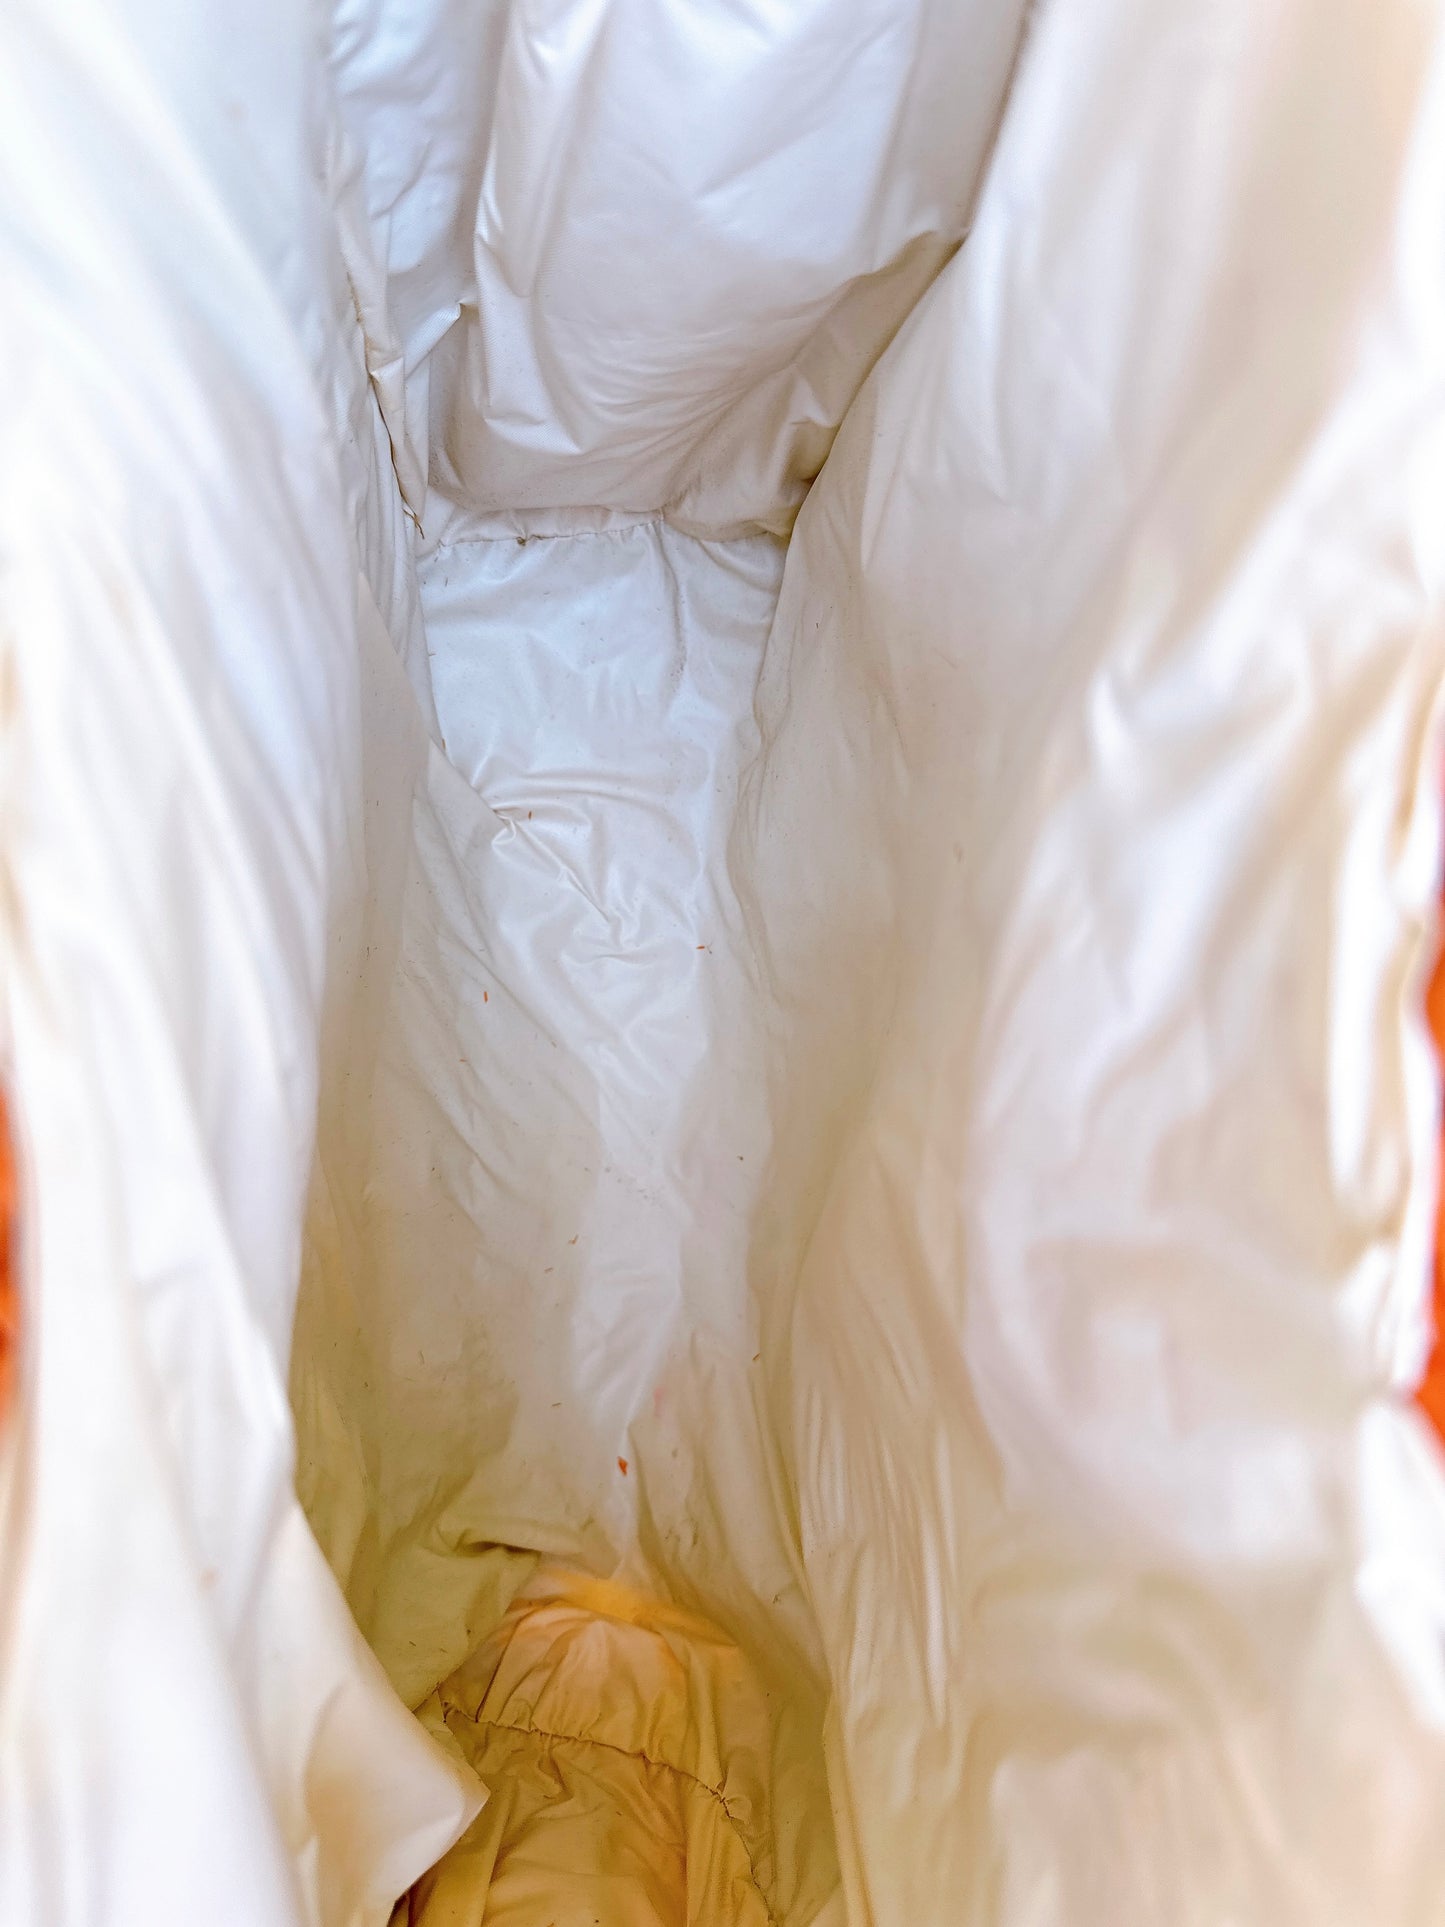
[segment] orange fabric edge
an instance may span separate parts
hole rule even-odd
[[[1445,1185],[1437,1196],[1432,1289],[1435,1337],[1426,1372],[1417,1393],[1418,1401],[1441,1437],[1445,1440],[1445,1343],[1441,1340],[1445,1327]],[[1426,1016],[1438,1058],[1445,1064],[1445,948],[1437,958],[1426,998]],[[1441,1161],[1445,1168],[1445,1122],[1442,1122]]]
[[[15,1187],[10,1135],[4,1101],[0,1098],[0,1419],[8,1409],[15,1377],[18,1328],[18,1309],[12,1254]]]

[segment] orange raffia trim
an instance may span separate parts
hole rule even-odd
[[[12,1256],[15,1185],[10,1138],[3,1099],[0,1099],[0,1419],[8,1409],[15,1377],[18,1313]]]
[[[1435,1331],[1435,1341],[1425,1376],[1418,1393],[1419,1402],[1441,1435],[1445,1439],[1445,1183],[1437,1201],[1434,1249],[1433,1295]],[[1426,1000],[1426,1014],[1437,1054],[1445,1062],[1445,949],[1436,962]],[[1445,1142],[1442,1142],[1442,1169],[1445,1169]]]

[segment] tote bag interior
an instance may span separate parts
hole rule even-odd
[[[344,0],[323,23],[254,2],[180,31],[172,7],[21,4],[0,69],[0,233],[15,274],[0,337],[26,383],[0,493],[8,683],[7,1043],[22,1185],[24,1350],[2,1521],[20,1551],[0,1589],[0,1921],[227,1919],[372,1927],[399,1903],[413,1927],[724,1927],[1429,1922],[1445,1889],[1445,1486],[1410,1392],[1425,1362],[1437,1082],[1420,1014],[1437,873],[1442,448],[1441,27],[1428,8],[1295,0],[1162,10],[1138,0],[820,0],[794,8],[653,0]]]

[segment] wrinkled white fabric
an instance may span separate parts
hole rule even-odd
[[[412,1705],[459,1665],[526,1571],[504,1547],[529,1548],[698,1604],[747,1648],[774,1695],[773,1780],[795,1816],[768,1887],[779,1917],[811,1918],[836,1883],[820,1749],[824,1694],[805,1594],[769,1493],[776,1448],[759,1410],[758,1312],[748,1284],[748,1245],[768,1144],[726,846],[742,767],[756,746],[750,708],[782,572],[782,547],[768,536],[705,544],[651,520],[554,537],[476,539],[462,527],[423,558],[421,594],[445,754],[431,748],[405,779],[412,849],[400,923],[367,928],[364,990],[321,1152],[326,1208],[315,1213],[293,1391],[302,1426],[304,1498],[365,1632]],[[385,819],[403,792],[393,770],[372,770]]]
[[[829,1744],[854,1919],[885,1923],[1424,1923],[1439,1919],[1445,1880],[1445,1512],[1438,1448],[1404,1398],[1420,1369],[1436,1104],[1418,994],[1438,868],[1445,300],[1437,241],[1445,167],[1445,33],[1438,9],[1275,0],[1201,9],[1060,0],[1039,10],[967,246],[901,334],[850,415],[795,533],[758,706],[765,743],[731,861],[753,905],[759,992],[780,1014],[770,1059],[775,1153],[757,1289],[779,1304],[765,1354],[834,1701]]]
[[[286,1371],[316,1096],[317,1027],[327,920],[359,815],[355,579],[334,446],[310,358],[335,327],[323,200],[314,186],[307,44],[284,6],[210,9],[203,50],[178,44],[173,8],[18,7],[0,31],[0,361],[10,372],[0,481],[0,635],[4,651],[4,1026],[8,1089],[21,1171],[23,1379],[4,1492],[0,1643],[0,1920],[8,1927],[131,1927],[209,1918],[262,1927],[371,1927],[477,1810],[477,1785],[420,1734],[357,1633],[295,1499]]]
[[[1438,677],[1439,282],[1428,244],[1438,157],[1437,48],[1425,13],[1271,6],[1172,20],[1130,0],[1087,13],[1060,0],[1035,22],[968,244],[874,371],[803,514],[767,650],[741,807],[714,887],[722,936],[697,1021],[707,1082],[673,1043],[683,977],[650,980],[654,904],[695,843],[693,790],[663,815],[681,854],[625,835],[638,750],[618,716],[651,703],[674,756],[690,739],[650,683],[671,623],[606,616],[597,554],[626,557],[634,531],[550,517],[548,541],[442,542],[424,569],[432,664],[448,751],[505,820],[429,861],[433,892],[480,905],[470,936],[426,909],[417,929],[453,931],[421,971],[432,1037],[462,1042],[434,1123],[390,1099],[391,1179],[369,1193],[393,1240],[397,1439],[467,1438],[430,1544],[509,1538],[672,1589],[834,1696],[827,1757],[853,1919],[1428,1921],[1439,1889],[1441,1490],[1433,1447],[1399,1399],[1420,1363],[1435,1081],[1415,1013],[1438,849],[1432,714]],[[656,1140],[574,1154],[592,1080],[533,1068],[588,1038],[604,1116],[687,1092],[692,1126],[663,1198],[693,1235],[635,1265],[654,1194],[595,1224],[573,1206],[578,1178],[637,1185]],[[466,1283],[437,1324],[407,1245]],[[684,1346],[648,1344],[669,1290],[685,1307]],[[533,1038],[477,1048],[495,1002]],[[554,844],[540,896],[509,849]],[[827,1825],[800,1767],[796,1815],[815,1838]]]
[[[0,1495],[0,1924],[87,1927],[223,1918],[256,1927],[364,1927],[464,1830],[479,1797],[460,1752],[487,1763],[499,1804],[421,1891],[428,1927],[484,1914],[497,1868],[515,1927],[552,1927],[577,1842],[618,1926],[722,1927],[729,1892],[782,1927],[1428,1926],[1445,1894],[1445,1492],[1438,1449],[1404,1399],[1422,1358],[1438,1082],[1417,1012],[1437,875],[1445,425],[1445,19],[1423,0],[1053,0],[987,3],[349,0],[302,22],[285,6],[25,0],[0,29],[0,358],[15,374],[0,481],[6,1051],[24,1176],[25,1383]]]
[[[622,0],[339,0],[332,62],[373,228],[381,238],[384,290],[371,303],[375,367],[386,371],[393,439],[449,499],[474,512],[590,506],[669,514],[699,534],[786,529],[863,374],[962,235],[1018,36],[1023,0],[812,0],[785,8]]]

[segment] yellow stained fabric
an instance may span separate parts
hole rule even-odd
[[[772,1918],[764,1892],[771,1874],[767,1707],[744,1656],[703,1621],[619,1585],[544,1569],[472,1658],[440,1687],[422,1711],[423,1721],[451,1742],[492,1791],[487,1804],[464,1838],[414,1890],[404,1916],[410,1927],[650,1927],[769,1927]]]

